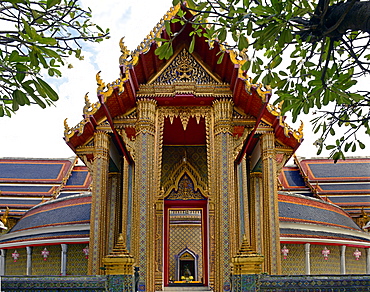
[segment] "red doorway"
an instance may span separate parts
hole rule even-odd
[[[208,268],[208,216],[207,199],[203,200],[165,200],[164,203],[164,286],[169,286],[170,280],[169,270],[170,260],[169,248],[170,244],[170,214],[169,216],[171,210],[201,210],[202,244],[202,264],[203,276],[202,283],[204,286],[208,286],[208,277],[209,273]]]

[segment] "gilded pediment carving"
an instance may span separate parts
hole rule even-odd
[[[219,98],[224,97],[232,97],[232,93],[229,84],[221,82],[220,78],[209,70],[203,63],[194,56],[184,47],[168,61],[168,64],[154,76],[149,80],[147,84],[141,84],[136,97],[173,96],[180,94],[191,94],[195,96],[207,96]]]
[[[215,76],[204,67],[188,52],[184,47],[160,73],[159,76],[155,76],[153,80],[148,83],[151,84],[166,84],[168,85],[180,82],[194,82],[197,84],[217,84],[222,83]]]

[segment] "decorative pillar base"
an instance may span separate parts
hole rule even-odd
[[[103,258],[103,263],[105,267],[105,273],[108,275],[128,275],[133,276],[133,270],[134,260],[133,256],[129,254],[125,247],[123,237],[121,233],[113,250],[107,257]]]
[[[239,252],[238,252],[236,256],[232,258],[232,275],[241,275],[258,274],[262,274],[262,264],[264,260],[264,257],[252,250],[252,249],[247,242],[245,235],[243,241],[243,242]]]

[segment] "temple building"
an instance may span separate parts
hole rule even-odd
[[[129,52],[121,39],[120,77],[108,85],[97,75],[97,102],[92,103],[86,94],[82,122],[71,128],[65,120],[65,142],[86,166],[79,166],[69,160],[59,161],[60,167],[50,166],[42,174],[22,179],[22,172],[0,175],[0,188],[3,196],[13,197],[9,186],[18,187],[32,180],[38,182],[19,193],[19,203],[13,206],[0,198],[0,206],[7,220],[13,219],[15,226],[0,238],[0,272],[4,274],[40,274],[48,268],[52,274],[120,274],[125,276],[124,291],[132,291],[132,284],[140,291],[162,291],[178,285],[193,285],[216,291],[242,291],[246,275],[264,273],[273,275],[288,274],[333,273],[366,273],[370,273],[370,235],[360,227],[365,227],[370,206],[370,159],[347,160],[333,165],[333,161],[295,159],[295,166],[283,168],[303,141],[302,125],[297,131],[286,124],[280,110],[269,103],[272,93],[270,87],[251,83],[251,78],[240,68],[247,59],[246,53],[227,49],[216,41],[208,42],[202,37],[196,37],[193,51],[189,50],[191,26],[183,27],[179,22],[171,23],[171,31],[179,34],[172,40],[173,54],[168,60],[161,59],[154,53],[168,37],[164,22],[171,20],[182,7],[178,6],[172,8],[134,51]],[[29,165],[32,161],[0,160],[1,173],[14,164]],[[25,198],[34,200],[28,212]],[[16,264],[12,261],[15,248],[18,254]],[[350,166],[356,172],[346,173]],[[354,196],[359,204],[352,204]]]

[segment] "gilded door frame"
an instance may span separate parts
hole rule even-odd
[[[164,280],[164,285],[165,287],[169,286],[169,226],[169,213],[170,209],[202,209],[202,222],[203,236],[202,240],[203,258],[203,285],[208,287],[209,279],[209,258],[208,243],[209,239],[208,216],[208,199],[202,200],[164,200],[164,240],[163,248]]]

